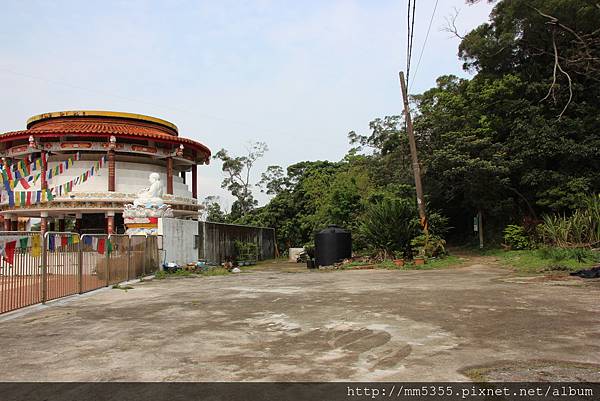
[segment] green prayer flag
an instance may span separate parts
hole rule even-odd
[[[29,237],[22,237],[24,238],[20,238],[19,243],[20,241],[19,247],[24,250],[27,249],[29,240]]]
[[[109,238],[107,241],[107,254],[110,254],[111,253],[113,249],[112,242]]]

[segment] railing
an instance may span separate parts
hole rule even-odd
[[[154,273],[159,267],[159,252],[162,239],[157,236],[137,236],[94,234],[80,234],[69,232],[48,232],[43,235],[39,232],[10,232],[0,232],[0,314],[27,306],[70,295],[79,294]]]

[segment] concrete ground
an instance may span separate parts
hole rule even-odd
[[[600,282],[579,279],[551,280],[523,278],[495,266],[492,258],[474,258],[457,268],[432,271],[402,271],[372,270],[313,272],[294,264],[268,264],[249,272],[226,276],[179,278],[141,282],[129,290],[108,289],[35,309],[0,319],[0,381],[342,381],[415,380],[462,381],[472,379],[526,380],[545,379],[600,381]]]

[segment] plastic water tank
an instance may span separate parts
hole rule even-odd
[[[316,234],[315,239],[315,262],[316,266],[328,266],[351,257],[352,253],[352,246],[351,233],[348,231],[336,225],[330,225],[325,229]]]

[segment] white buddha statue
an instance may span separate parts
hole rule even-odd
[[[158,207],[163,206],[164,202],[162,198],[163,194],[163,188],[162,183],[160,179],[160,175],[154,172],[149,175],[149,181],[151,185],[147,188],[137,193],[137,197],[132,204],[135,206],[140,206],[148,208],[153,207]]]

